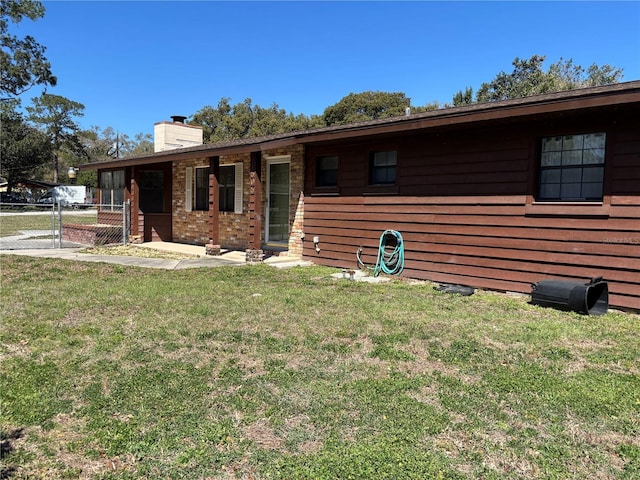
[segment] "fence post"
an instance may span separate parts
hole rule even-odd
[[[62,220],[62,206],[61,202],[58,202],[58,225],[59,229],[58,244],[58,248],[62,248],[62,231],[63,227]]]
[[[51,212],[51,237],[52,243],[51,248],[55,248],[55,236],[56,238],[55,231],[55,203],[52,203]]]
[[[125,245],[128,243],[128,220],[127,222],[128,217],[127,213],[130,209],[130,201],[129,199],[123,202],[122,209],[122,244]]]

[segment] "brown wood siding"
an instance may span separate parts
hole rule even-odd
[[[524,128],[513,127],[497,132],[486,130],[463,134],[454,132],[385,140],[381,148],[395,144],[398,152],[397,194],[375,195],[366,184],[368,151],[376,148],[376,143],[308,147],[308,165],[313,168],[313,158],[325,151],[339,152],[339,196],[313,195],[313,185],[307,184],[304,225],[305,233],[304,256],[319,264],[344,268],[356,268],[356,251],[362,245],[364,263],[375,264],[380,234],[387,229],[399,230],[405,239],[405,276],[437,282],[461,284],[482,288],[530,293],[532,283],[546,279],[562,278],[582,282],[601,275],[609,282],[610,306],[640,310],[640,124],[629,118],[590,127],[587,131],[607,131],[609,145],[606,174],[608,179],[603,205],[579,205],[557,204],[530,206],[537,162],[535,158],[537,135]],[[545,131],[569,128],[570,119],[561,124],[538,124],[532,131]],[[320,253],[316,254],[312,240],[314,236],[320,237]]]
[[[172,242],[172,217],[170,213],[146,213],[139,216],[143,218],[144,227],[143,225],[144,231],[143,237],[145,242],[152,242],[157,241]]]
[[[144,234],[144,214],[140,213],[136,208],[137,216],[136,214],[137,219],[136,226],[137,224],[137,229],[135,235],[139,235],[142,236],[142,241],[144,242],[145,241]]]
[[[625,199],[632,205],[638,205],[640,201],[640,135],[637,130],[623,130],[616,135],[616,142],[614,148],[614,163],[615,167],[612,172],[612,195],[624,197],[628,195],[630,198]],[[614,199],[611,200],[613,205]]]

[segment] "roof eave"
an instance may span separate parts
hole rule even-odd
[[[151,154],[143,157],[136,157],[104,162],[81,165],[80,170],[102,169],[160,163],[198,157],[207,158],[217,156],[261,151],[298,144],[307,144],[392,133],[399,133],[446,126],[465,125],[531,116],[615,106],[622,104],[640,104],[640,80],[618,84],[566,91],[542,95],[443,109],[406,116],[381,119],[352,124],[300,131],[215,144],[208,144]]]
[[[311,143],[392,133],[398,133],[446,126],[465,125],[491,121],[531,116],[615,106],[623,104],[640,104],[640,82],[629,82],[635,84],[636,89],[611,90],[602,91],[604,87],[594,88],[591,95],[585,95],[585,91],[570,91],[573,95],[562,92],[540,96],[486,103],[469,106],[457,107],[404,117],[396,117],[386,122],[381,121],[375,126],[369,122],[344,126],[338,129],[310,132],[305,136],[309,139],[303,143]]]

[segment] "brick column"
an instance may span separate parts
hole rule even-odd
[[[247,259],[253,262],[256,257],[261,258],[262,234],[262,213],[263,209],[262,194],[261,171],[262,164],[261,159],[261,152],[251,152],[250,169],[250,177],[249,214],[249,227]]]
[[[304,225],[304,194],[302,191],[300,195],[291,229],[288,245],[289,255],[296,257],[302,257],[303,251]]]
[[[209,202],[209,236],[209,242],[206,248],[206,253],[216,254],[220,254],[219,223],[219,171],[220,159],[218,155],[213,157],[209,158]]]

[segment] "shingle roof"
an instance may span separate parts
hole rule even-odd
[[[375,134],[388,131],[399,132],[439,125],[463,124],[481,120],[488,120],[530,115],[542,111],[558,111],[581,108],[586,108],[619,103],[640,102],[640,81],[633,81],[604,86],[571,90],[527,97],[447,108],[395,117],[390,117],[343,125],[332,126],[229,141],[183,148],[111,161],[82,165],[83,169],[164,162],[186,157],[193,157],[194,153],[206,153],[206,156],[221,155],[249,150],[264,150],[273,147],[274,143],[282,144],[311,143],[318,141]]]

